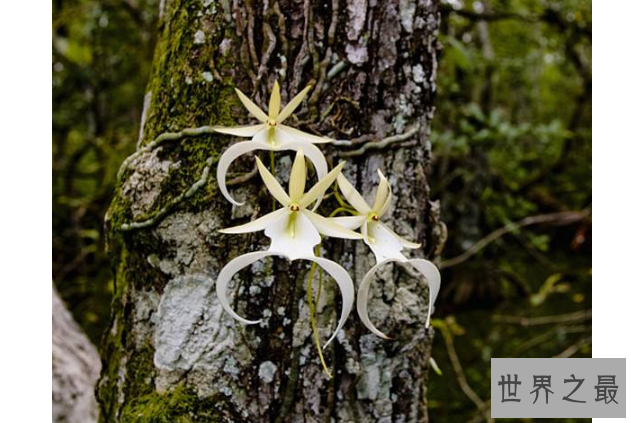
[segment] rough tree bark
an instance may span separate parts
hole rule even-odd
[[[432,331],[422,326],[427,312],[427,288],[400,268],[388,269],[373,286],[370,310],[374,323],[397,338],[386,343],[368,332],[354,315],[325,354],[335,376],[329,381],[320,365],[312,339],[305,297],[306,263],[273,260],[239,274],[235,307],[242,316],[264,317],[261,326],[240,326],[222,311],[214,293],[214,280],[221,268],[234,256],[264,248],[268,243],[262,234],[230,236],[217,233],[220,228],[247,221],[270,210],[272,204],[258,177],[246,178],[230,187],[236,199],[246,199],[248,205],[234,209],[217,191],[214,162],[233,139],[215,134],[188,136],[147,147],[161,133],[214,124],[244,124],[251,121],[233,91],[235,85],[265,106],[273,80],[278,78],[285,101],[312,80],[315,84],[307,105],[301,108],[293,124],[312,132],[352,142],[324,147],[331,164],[348,159],[344,172],[365,193],[376,189],[378,167],[388,174],[395,196],[391,225],[399,234],[423,243],[423,248],[409,254],[434,258],[443,238],[436,204],[431,202],[426,174],[430,159],[429,130],[435,87],[439,0],[264,1],[161,1],[160,33],[147,92],[138,152],[125,170],[105,222],[117,281],[111,327],[104,346],[104,367],[97,392],[103,422],[195,422],[218,421],[249,422],[427,422],[425,393]],[[359,242],[324,240],[324,255],[343,264],[357,283],[374,262],[366,246]],[[339,296],[333,284],[326,282],[318,309],[320,338],[330,335],[338,317]],[[276,153],[276,173],[286,178],[293,154]],[[234,176],[249,174],[254,162],[250,156],[234,163]],[[333,197],[320,207],[323,214],[336,208]]]

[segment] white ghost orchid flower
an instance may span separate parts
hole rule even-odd
[[[299,93],[281,110],[280,86],[276,80],[271,94],[267,114],[238,89],[235,89],[240,100],[246,108],[260,123],[255,125],[248,126],[228,127],[217,126],[212,128],[217,132],[242,137],[247,137],[251,140],[234,144],[223,153],[219,161],[217,169],[217,181],[221,192],[228,201],[235,205],[239,206],[244,204],[233,199],[228,192],[225,181],[227,170],[231,163],[240,156],[256,150],[278,151],[283,150],[297,150],[301,148],[313,164],[319,179],[323,178],[327,173],[328,169],[326,160],[322,152],[313,144],[330,142],[330,139],[309,134],[282,124],[303,101],[311,87],[307,87]],[[317,198],[316,207],[320,204],[321,198]]]
[[[392,199],[391,187],[383,173],[378,169],[380,181],[372,207],[370,207],[360,194],[341,173],[337,179],[340,190],[349,203],[360,213],[356,216],[333,218],[337,223],[351,229],[361,228],[365,243],[370,247],[374,254],[378,263],[390,259],[408,260],[401,252],[404,248],[415,249],[421,245],[405,240],[381,222],[381,218],[387,213]]]
[[[441,278],[438,270],[432,262],[422,259],[409,259],[402,254],[402,250],[419,248],[420,244],[414,243],[401,237],[381,222],[381,218],[387,213],[392,199],[391,187],[387,179],[379,169],[378,171],[380,182],[371,208],[361,195],[341,173],[337,179],[340,190],[349,203],[357,210],[358,215],[354,216],[333,218],[335,222],[350,229],[361,228],[365,243],[369,246],[376,258],[377,263],[367,272],[358,289],[357,306],[358,315],[367,328],[376,335],[388,339],[388,337],[374,326],[368,316],[367,307],[370,284],[377,271],[384,265],[391,262],[408,263],[425,276],[429,287],[429,299],[428,314],[425,326],[429,326],[431,312],[439,290]]]
[[[228,303],[226,291],[229,282],[236,273],[259,259],[274,255],[283,257],[289,260],[304,259],[317,263],[336,281],[342,294],[343,304],[341,317],[337,327],[325,347],[333,340],[345,322],[351,310],[354,299],[354,288],[351,278],[341,266],[329,260],[314,255],[314,249],[321,241],[321,234],[326,236],[350,239],[362,239],[362,235],[335,223],[332,219],[323,217],[306,208],[320,198],[340,173],[344,163],[341,163],[305,193],[306,173],[305,159],[302,149],[298,149],[291,171],[288,194],[257,157],[257,168],[267,188],[274,198],[280,202],[283,207],[246,224],[221,230],[222,233],[235,234],[254,232],[264,230],[266,236],[272,240],[268,251],[245,254],[234,259],[223,268],[218,277],[216,286],[218,297],[225,310],[235,319],[246,324],[254,324],[260,322],[245,319],[237,315]]]

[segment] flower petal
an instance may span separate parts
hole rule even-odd
[[[262,179],[267,188],[274,198],[280,202],[284,206],[290,205],[291,200],[280,184],[270,172],[266,168],[258,157],[256,157],[256,164]]]
[[[227,264],[226,264],[217,277],[216,288],[217,298],[227,313],[235,319],[245,324],[256,324],[260,322],[260,320],[248,320],[241,317],[233,310],[228,301],[226,293],[228,284],[234,275],[244,268],[265,257],[278,254],[274,252],[262,251],[249,253],[236,257]]]
[[[328,165],[325,157],[319,148],[311,144],[300,142],[291,142],[282,145],[281,149],[286,149],[295,150],[302,149],[305,156],[312,162],[317,174],[318,180],[320,180],[326,176],[328,172]],[[320,204],[323,197],[319,196],[312,210],[316,210]]]
[[[403,250],[403,246],[399,239],[380,222],[373,222],[369,221],[365,230],[366,237],[364,240],[371,249],[375,255],[377,262],[384,261],[390,259],[395,259],[404,261],[408,259],[400,252]]]
[[[379,269],[384,265],[391,262],[408,263],[411,265],[425,277],[429,287],[429,297],[428,314],[425,326],[429,327],[430,316],[433,306],[439,292],[441,280],[440,273],[436,266],[430,261],[423,259],[402,260],[396,259],[388,259],[378,263],[370,269],[361,282],[358,289],[356,306],[358,314],[361,320],[368,329],[375,334],[385,339],[389,339],[385,334],[380,331],[373,325],[368,316],[367,311],[368,296],[371,282]]]
[[[384,229],[385,229],[390,232],[393,236],[395,236],[402,245],[404,248],[411,249],[416,249],[421,247],[421,243],[415,243],[407,240],[403,238],[397,234],[390,228],[385,225],[383,225]]]
[[[301,259],[309,260],[315,262],[333,278],[337,284],[342,294],[342,310],[338,324],[334,332],[331,337],[324,346],[323,349],[327,347],[335,338],[345,323],[352,309],[354,298],[354,286],[351,278],[344,268],[338,264],[330,260],[319,257],[315,257],[298,257]]]
[[[314,256],[313,248],[321,242],[320,234],[312,222],[301,212],[287,212],[284,216],[273,222],[268,225],[265,230],[265,235],[271,239],[271,244],[268,251],[275,251],[288,257],[292,260],[298,257],[309,257]]]
[[[378,215],[382,218],[385,216],[387,216],[393,196],[391,191],[390,191],[387,196],[385,201],[381,207],[381,208],[377,209],[376,211]]]
[[[284,107],[276,119],[278,123],[280,123],[292,114],[296,108],[300,105],[307,94],[312,87],[313,86],[309,85],[299,93]]]
[[[342,193],[348,202],[361,214],[366,215],[370,213],[371,209],[361,195],[345,177],[342,173],[337,178],[338,185]]]
[[[343,161],[326,175],[322,178],[301,198],[299,202],[301,206],[306,207],[316,200],[318,198],[322,197],[331,184],[332,184],[340,173],[345,163],[344,161]]]
[[[269,103],[268,110],[269,119],[276,119],[280,111],[280,104],[281,100],[280,95],[280,87],[277,80],[275,80],[273,88],[270,97]]]
[[[389,183],[387,179],[382,172],[378,168],[378,173],[380,181],[375,197],[372,209],[377,212],[377,214],[381,215],[381,211],[391,195],[391,188]]]
[[[363,239],[362,235],[349,229],[339,225],[332,219],[326,218],[307,209],[306,208],[303,212],[315,226],[320,233],[326,236],[347,239]]]
[[[281,219],[284,214],[288,213],[287,208],[283,208],[267,214],[253,221],[238,226],[221,229],[220,228],[219,232],[227,234],[238,234],[255,232],[263,230],[277,219]]]
[[[377,263],[369,270],[360,283],[357,294],[356,308],[360,319],[369,330],[376,335],[385,339],[392,339],[377,329],[371,321],[368,315],[367,311],[368,297],[371,283],[377,271],[384,265],[388,263],[401,260],[395,259],[387,259]]]
[[[289,186],[289,194],[290,198],[296,201],[302,197],[304,193],[305,186],[306,180],[306,168],[303,151],[301,148],[299,148],[293,163],[290,175]]]
[[[215,132],[237,136],[244,137],[252,137],[264,129],[265,129],[266,125],[264,124],[259,124],[255,125],[242,126],[230,127],[216,126],[212,128]]]
[[[228,192],[225,179],[228,168],[233,161],[240,156],[255,150],[269,150],[270,148],[267,144],[254,141],[242,141],[230,146],[220,157],[217,167],[217,183],[221,192],[228,201],[234,205],[240,206],[246,203],[242,202],[238,202],[232,198]]]
[[[268,145],[269,150],[273,149],[273,144],[270,140],[270,129],[272,128],[268,128],[268,125],[263,125],[263,130],[257,133],[253,136],[252,141]]]
[[[339,225],[348,229],[354,230],[358,228],[363,225],[366,220],[366,216],[362,215],[352,216],[335,217],[331,218],[335,223]]]
[[[278,129],[284,131],[290,135],[294,141],[299,141],[314,144],[328,143],[332,141],[330,138],[309,134],[300,130],[284,125],[278,125]]]
[[[258,120],[263,123],[267,123],[268,117],[266,113],[265,113],[253,102],[242,92],[238,88],[234,88],[240,100],[248,111]]]
[[[439,292],[441,283],[441,276],[437,267],[430,261],[423,259],[412,259],[408,261],[416,270],[422,273],[426,280],[429,288],[429,295],[428,314],[425,327],[429,327],[430,319],[435,301]]]

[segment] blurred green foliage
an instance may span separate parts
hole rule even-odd
[[[437,304],[436,338],[432,354],[443,374],[431,376],[428,395],[432,421],[488,421],[485,411],[490,397],[490,361],[492,357],[516,357],[591,356],[591,2],[587,0],[499,0],[477,1],[448,0],[442,3],[443,17],[440,38],[443,49],[439,62],[437,108],[433,126],[433,196],[441,200],[442,216],[449,229],[449,238],[442,253],[444,286]],[[469,387],[473,395],[464,394]]]
[[[110,301],[113,287],[112,276],[106,255],[103,225],[104,215],[113,195],[116,171],[123,159],[133,151],[137,139],[145,86],[150,69],[155,34],[158,5],[156,0],[127,1],[123,0],[54,0],[52,49],[53,123],[53,278],[62,296],[69,304],[76,318],[96,345],[108,322]]]
[[[490,395],[490,357],[550,357],[564,354],[581,357],[591,356],[591,84],[591,2],[587,0],[444,0],[436,107],[432,138],[433,146],[432,195],[441,201],[442,216],[450,232],[442,254],[443,289],[437,303],[433,357],[443,375],[431,374],[428,395],[431,421],[486,421],[484,409]],[[53,279],[81,325],[96,344],[107,324],[113,281],[106,255],[102,223],[113,192],[116,171],[122,159],[132,152],[137,140],[145,85],[151,64],[158,8],[157,0],[55,0],[53,23],[53,247]]]

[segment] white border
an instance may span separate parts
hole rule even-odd
[[[51,2],[4,2],[0,16],[0,43],[2,55],[0,70],[0,99],[1,149],[0,181],[3,201],[0,207],[2,282],[0,296],[0,320],[2,327],[2,346],[0,360],[4,368],[2,373],[0,421],[47,421],[50,416],[50,372],[51,226],[51,91],[50,66]],[[594,200],[593,264],[593,357],[629,357],[630,289],[631,279],[626,265],[631,259],[631,96],[631,4],[628,0],[608,1],[593,1],[594,15],[594,92],[593,122],[594,128],[593,182]],[[594,419],[595,422],[609,423],[613,419]]]
[[[51,394],[51,231],[52,224],[51,157],[52,88],[51,83],[51,2],[34,2],[9,1],[3,2],[0,14],[0,50],[2,57],[0,68],[0,159],[0,187],[1,191],[0,218],[0,261],[2,265],[0,287],[0,318],[1,332],[0,365],[2,366],[0,384],[0,422],[50,421],[52,415]]]
[[[608,1],[599,0],[593,2],[593,150],[593,187],[594,209],[593,240],[593,357],[629,357],[630,346],[629,342],[631,297],[629,271],[627,265],[631,260],[631,74],[630,36],[631,22],[631,4],[628,0]],[[593,419],[594,422],[607,423],[624,419]],[[629,416],[629,387],[627,383],[627,416]],[[627,362],[627,382],[629,377]]]

